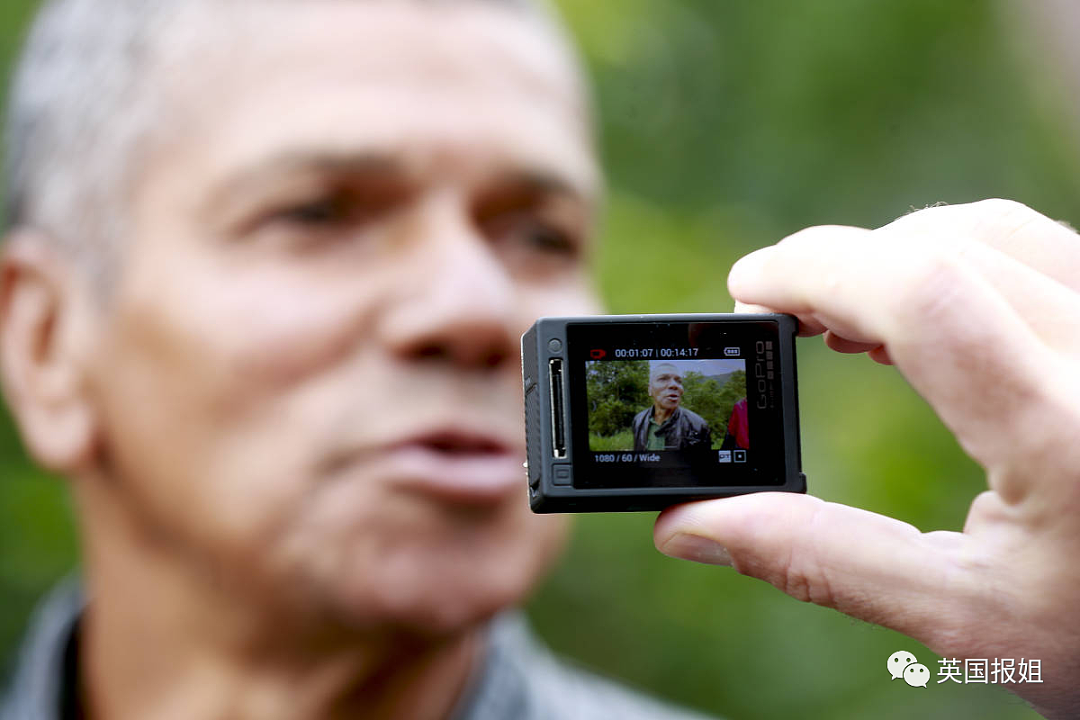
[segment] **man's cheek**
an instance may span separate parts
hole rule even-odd
[[[575,275],[569,279],[561,282],[556,281],[532,286],[524,286],[519,296],[520,320],[520,333],[524,333],[539,316],[551,316],[594,315],[603,312],[602,304],[586,279]]]
[[[294,304],[267,312],[243,313],[248,320],[233,331],[240,333],[239,340],[229,358],[232,372],[241,381],[267,388],[287,387],[341,363],[360,345],[359,339],[369,332],[362,308],[339,300],[334,294],[323,291],[322,297],[317,290],[307,293],[296,292],[287,295],[290,299],[299,294]]]

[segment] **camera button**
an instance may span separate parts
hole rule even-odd
[[[572,485],[572,469],[568,466],[554,466],[554,485],[567,486]]]

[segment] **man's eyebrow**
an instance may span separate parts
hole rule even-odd
[[[587,199],[589,195],[586,189],[573,182],[569,179],[553,172],[537,169],[529,169],[513,173],[511,177],[511,184],[538,194],[557,195],[566,195],[579,198],[583,200]]]
[[[231,200],[272,184],[272,179],[284,176],[311,174],[400,176],[404,178],[415,172],[416,165],[399,153],[370,150],[343,153],[316,150],[285,152],[252,164],[222,180],[210,195],[213,206],[227,205]],[[587,205],[591,204],[593,194],[589,188],[558,172],[545,168],[526,167],[522,168],[509,168],[496,175],[496,196],[509,190],[512,194],[525,193],[538,196],[559,196],[573,198]]]
[[[258,197],[259,193],[274,188],[277,180],[283,178],[310,176],[315,177],[326,174],[377,175],[387,176],[395,173],[404,174],[406,165],[401,159],[387,153],[375,151],[340,153],[329,151],[292,151],[277,154],[246,165],[241,169],[225,176],[213,183],[206,195],[207,199],[204,209],[207,215],[212,216],[238,202],[243,203],[247,197]]]
[[[572,206],[580,206],[590,218],[598,205],[597,193],[586,181],[561,172],[557,169],[525,164],[515,166],[503,167],[490,174],[483,182],[483,188],[480,192],[480,205],[494,211],[503,206],[509,209],[551,201],[567,201]]]
[[[382,173],[405,170],[406,163],[401,159],[389,154],[376,151],[366,151],[342,154],[330,152],[288,152],[276,155],[247,167],[239,173],[231,176],[222,183],[223,188],[241,188],[263,182],[269,177],[277,175],[298,172],[314,172]]]

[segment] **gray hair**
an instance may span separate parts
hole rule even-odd
[[[124,2],[120,0],[61,0],[44,5],[30,31],[11,88],[5,138],[5,217],[8,228],[27,225],[39,227],[79,261],[97,274],[108,243],[120,233],[119,202],[127,184],[125,154],[132,152],[147,129],[148,97],[142,92],[153,36],[157,34],[164,3],[148,0],[144,2]]]
[[[663,367],[670,367],[677,373],[681,373],[679,368],[674,361],[666,360],[654,360],[649,362],[649,374],[650,382],[658,375]]]
[[[166,43],[177,41],[177,28],[190,26],[180,12],[204,13],[222,5],[224,0],[50,0],[41,8],[28,36],[10,90],[5,137],[5,221],[8,230],[25,225],[40,229],[100,283],[126,227],[125,203],[140,165],[136,160],[150,133],[162,101],[154,76]],[[492,3],[533,10],[551,19],[546,0],[487,0]],[[273,0],[247,0],[264,4]]]

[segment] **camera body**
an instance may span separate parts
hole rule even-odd
[[[806,492],[806,480],[801,470],[795,353],[796,318],[779,314],[681,314],[540,318],[522,337],[522,364],[525,401],[529,498],[534,513],[659,510],[680,502],[762,491]]]

